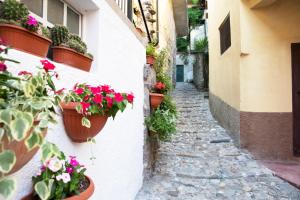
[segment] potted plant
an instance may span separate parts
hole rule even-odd
[[[161,82],[157,82],[152,89],[149,95],[150,97],[150,104],[152,109],[156,109],[161,104],[164,99],[164,94],[166,89],[165,84]]]
[[[86,44],[82,41],[80,37],[74,34],[70,34],[68,28],[64,26],[60,25],[55,25],[51,30],[51,36],[53,43],[53,60],[57,62],[66,64],[79,69],[90,72],[91,65],[93,60],[93,56],[91,54],[87,53],[87,48]]]
[[[15,0],[5,0],[0,7],[0,36],[7,44],[15,49],[19,50],[41,57],[46,57],[51,41],[48,37],[49,33],[48,29],[43,27],[34,17],[30,16],[27,8],[24,4],[19,2]]]
[[[75,142],[87,142],[88,139],[92,138],[100,132],[104,126],[108,118],[108,117],[112,116],[114,118],[119,111],[123,112],[125,109],[128,103],[133,104],[134,97],[132,93],[129,94],[116,92],[107,85],[92,86],[85,84],[76,84],[73,89],[65,96],[64,101],[61,105],[63,112],[63,118],[66,132],[71,139]]]
[[[56,116],[54,107],[59,104],[60,98],[57,94],[61,91],[56,91],[52,78],[58,75],[52,70],[56,67],[51,63],[45,60],[42,61],[43,66],[35,75],[29,72],[24,71],[20,71],[18,76],[13,75],[8,71],[8,67],[4,61],[14,61],[0,55],[0,136],[0,182],[1,188],[0,192],[5,198],[9,196],[15,187],[15,183],[13,180],[6,178],[6,175],[16,172],[24,166],[36,153],[41,146],[47,153],[42,154],[46,157],[52,148],[43,140],[47,132],[48,124],[55,121]],[[8,48],[2,45],[0,49],[0,53],[6,53]]]
[[[153,43],[149,43],[146,48],[146,56],[147,64],[153,65],[155,61],[156,55],[156,49]]]
[[[23,198],[22,200],[55,200],[59,199],[68,200],[87,200],[93,195],[94,191],[94,184],[91,178],[85,175],[86,168],[77,161],[76,157],[70,156],[68,160],[62,152],[59,156],[54,156],[42,163],[41,169],[38,175],[32,178],[34,187],[34,191],[30,194]]]

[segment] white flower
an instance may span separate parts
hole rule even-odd
[[[47,166],[52,172],[56,172],[60,170],[61,169],[63,165],[63,161],[60,160],[56,157],[54,157],[50,159]]]
[[[71,178],[69,173],[64,173],[60,176],[62,176],[62,179],[64,183],[66,183],[70,182]]]

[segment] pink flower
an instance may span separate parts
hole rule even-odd
[[[73,172],[73,168],[71,167],[67,167],[66,170],[67,173],[72,174]]]
[[[102,85],[104,86],[101,86],[102,91],[104,91],[106,93],[110,93],[111,92],[110,87],[111,86],[106,85]]]
[[[119,103],[123,101],[123,97],[121,93],[115,93],[115,95],[114,100]]]
[[[58,181],[62,180],[65,184],[71,181],[71,178],[69,173],[63,173],[60,175],[56,176],[56,180]]]
[[[79,103],[81,104],[83,113],[85,113],[88,109],[90,107],[90,103],[82,102]]]
[[[83,94],[84,90],[83,88],[76,88],[78,89],[74,90],[75,93],[79,95]]]
[[[76,159],[75,157],[71,157],[70,161],[70,165],[74,167],[78,166],[79,164],[79,163]]]
[[[4,63],[0,62],[0,71],[6,71],[7,69],[7,67]]]
[[[26,24],[32,26],[37,26],[38,25],[38,21],[33,17],[32,16],[28,16],[28,18]]]
[[[100,93],[101,91],[101,87],[90,87],[91,92],[95,95]]]
[[[100,94],[96,94],[93,100],[94,102],[98,104],[102,103],[103,98],[102,97]]]
[[[19,76],[24,75],[28,75],[32,76],[32,73],[25,71],[20,71],[18,74]]]
[[[45,71],[48,72],[50,70],[54,70],[55,69],[55,65],[50,62],[47,60],[43,60],[39,61],[41,62]]]
[[[106,99],[107,103],[107,105],[109,108],[112,107],[113,103],[113,99],[109,97],[104,98]]]
[[[63,166],[63,161],[58,159],[57,157],[54,157],[50,159],[47,167],[53,172],[56,172],[60,170]]]
[[[91,96],[87,95],[83,98],[83,101],[88,101],[90,97]]]
[[[127,94],[127,99],[129,103],[133,103],[134,97],[133,93],[129,93],[131,94]]]

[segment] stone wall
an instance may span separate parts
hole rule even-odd
[[[204,78],[203,73],[204,63],[204,58],[203,54],[195,54],[195,62],[193,66],[193,82],[195,86],[199,89],[203,89],[204,87]]]
[[[144,134],[144,153],[143,157],[144,171],[143,170],[144,179],[151,177],[153,171],[156,158],[156,152],[158,148],[159,143],[157,139],[151,138],[149,136],[147,127],[145,125]],[[145,118],[149,116],[151,111],[149,97],[149,93],[151,88],[156,82],[156,75],[154,69],[149,65],[145,65],[144,68],[144,89],[145,93],[144,100],[144,116]]]

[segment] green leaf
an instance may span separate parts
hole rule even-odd
[[[27,148],[29,151],[36,147],[37,146],[39,146],[40,142],[40,138],[38,134],[34,133],[30,135],[31,136],[27,138],[25,142],[25,144]]]
[[[10,110],[7,109],[5,110],[0,111],[0,122],[7,124],[7,125],[10,124],[11,120],[11,114]]]
[[[45,184],[47,183],[44,181],[37,182],[34,187],[35,191],[42,200],[46,200],[50,197],[51,193],[51,189],[54,181],[55,180],[51,179],[49,180],[49,184]]]
[[[6,199],[7,199],[12,195],[16,188],[16,185],[14,180],[10,179],[4,179],[0,180],[0,194]]]
[[[84,126],[88,128],[92,127],[91,126],[91,124],[89,120],[85,117],[83,117],[82,120],[82,126]]]
[[[42,151],[42,162],[44,162],[50,158],[56,155],[57,156],[61,156],[61,152],[55,144],[50,143],[46,141],[45,141],[41,147]]]
[[[48,120],[44,119],[42,119],[39,123],[38,127],[39,126],[41,128],[47,128],[48,126]]]
[[[16,161],[15,153],[13,151],[9,150],[6,150],[0,153],[0,172],[4,173],[8,173],[13,167],[15,165]]]
[[[11,122],[10,126],[11,132],[12,135],[15,140],[19,141],[23,140],[26,136],[27,133],[31,127],[31,123],[30,125],[27,120],[20,118],[16,118],[15,120]]]
[[[24,112],[23,114],[22,112],[22,118],[26,120],[30,126],[32,126],[34,121],[34,118],[32,114],[28,112]]]

